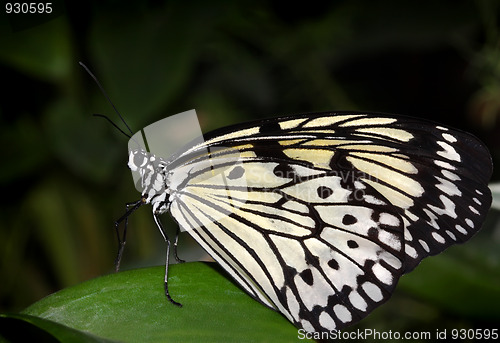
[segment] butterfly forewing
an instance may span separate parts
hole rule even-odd
[[[153,208],[163,208],[154,202],[169,203],[171,213],[182,229],[189,232],[201,245],[250,295],[264,304],[279,311],[299,327],[312,331],[326,331],[343,328],[359,320],[389,298],[400,276],[414,268],[424,257],[439,253],[451,244],[464,242],[479,230],[491,202],[491,196],[487,184],[492,170],[491,159],[487,150],[478,140],[469,134],[412,118],[373,114],[345,113],[321,113],[271,119],[222,129],[206,135],[204,143],[198,144],[180,153],[166,165],[163,173],[169,175],[167,183],[170,197],[152,198]]]

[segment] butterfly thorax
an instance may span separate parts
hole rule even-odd
[[[149,153],[142,149],[130,150],[128,165],[132,172],[138,175],[137,188],[141,190],[143,201],[152,205],[154,213],[160,214],[169,210],[169,197],[170,191],[168,177],[167,162],[151,153]]]

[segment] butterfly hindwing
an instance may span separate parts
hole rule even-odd
[[[220,167],[226,181],[224,187],[214,187],[213,178],[207,177],[206,183],[189,184],[179,192],[178,201],[172,202],[171,211],[181,227],[186,229],[253,297],[283,313],[288,319],[309,331],[326,331],[342,328],[364,317],[374,308],[388,299],[403,270],[403,222],[388,203],[372,187],[352,176],[314,169],[290,162],[286,174],[282,173],[284,166],[274,162],[260,163],[261,172],[276,176],[266,178],[266,183],[256,187],[260,177],[254,171],[258,168],[253,161],[244,162],[234,168]],[[238,178],[244,178],[248,188],[242,191],[239,181],[231,176],[236,168],[242,168]],[[211,168],[205,171],[211,175],[217,169],[217,158]]]

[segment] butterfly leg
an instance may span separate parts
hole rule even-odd
[[[153,215],[155,222],[159,229],[165,241],[166,245],[166,254],[165,273],[164,284],[165,290],[165,294],[169,301],[173,304],[179,307],[183,307],[181,306],[183,305],[173,300],[170,295],[168,289],[168,271],[169,267],[170,249],[170,243],[171,243],[159,219],[159,218],[158,214],[154,213]],[[176,240],[177,242],[177,237]]]
[[[178,252],[177,247],[178,249],[178,243],[180,230],[179,225],[177,228],[176,235],[174,243],[174,256],[176,260],[177,263],[183,263],[186,261],[178,257]]]
[[[142,205],[144,204],[144,200],[142,197],[140,200],[130,203],[126,203],[126,213],[121,217],[115,221],[115,231],[117,236],[118,244],[118,252],[117,256],[115,260],[115,272],[118,272],[119,270],[122,257],[126,242],[126,236],[128,224],[128,217],[136,210]],[[123,234],[120,238],[119,226],[122,221],[125,221],[124,226]]]

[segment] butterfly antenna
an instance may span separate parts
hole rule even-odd
[[[95,76],[84,63],[80,61],[79,63],[87,72],[93,79],[96,83],[107,100],[110,104],[121,120],[127,128],[130,133],[133,134],[133,133],[123,118],[120,113],[112,102],[102,86],[98,80]],[[116,128],[125,135],[130,138],[130,135],[127,134],[122,130],[106,116],[98,114],[94,114],[94,116],[102,117],[106,119]]]
[[[114,123],[108,116],[100,114],[93,114],[93,116],[100,117],[105,119],[110,123],[118,130],[123,134],[129,138],[130,140],[131,138],[131,136],[125,132]]]

